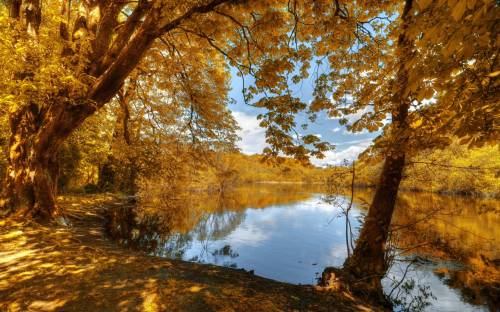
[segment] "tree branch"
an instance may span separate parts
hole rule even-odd
[[[92,75],[97,76],[101,75],[112,63],[118,56],[127,44],[137,28],[141,23],[142,19],[150,7],[150,3],[146,0],[140,0],[137,6],[133,12],[122,27],[116,38],[113,42],[107,53],[103,56],[99,66],[95,68],[94,72],[91,72]]]
[[[106,7],[100,6],[99,9],[102,13],[102,17],[98,23],[95,38],[92,43],[93,47],[93,52],[91,58],[92,59],[90,72],[95,72],[99,66],[99,60],[101,60],[105,54],[111,43],[114,31],[117,24],[117,19],[120,12],[124,5],[124,2],[114,2]]]
[[[190,18],[195,14],[203,13],[207,13],[213,11],[217,7],[222,4],[227,3],[232,3],[241,2],[241,0],[213,0],[205,5],[198,6],[192,8],[182,15],[164,25],[160,26],[159,32],[162,34],[170,31],[178,26],[184,21]]]
[[[239,0],[213,0],[207,4],[193,7],[185,13],[164,25],[158,27],[161,17],[161,7],[148,10],[145,20],[129,42],[124,47],[116,59],[96,82],[89,93],[88,98],[96,104],[97,109],[109,101],[118,91],[124,80],[137,65],[156,38],[165,33],[177,27],[184,21],[190,18],[195,14],[200,13],[206,13],[211,11],[221,4],[232,2],[236,3]]]

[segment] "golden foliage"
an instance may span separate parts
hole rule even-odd
[[[498,156],[499,146],[487,146],[480,148],[467,149],[456,141],[451,146],[441,150],[430,149],[421,151],[409,160],[400,186],[404,189],[455,194],[465,194],[495,197],[500,196],[500,160]],[[380,176],[381,162],[368,160],[358,165],[358,184],[376,185]]]

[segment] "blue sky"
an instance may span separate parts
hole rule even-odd
[[[314,164],[319,166],[340,164],[344,159],[353,160],[360,153],[368,147],[377,133],[349,133],[345,127],[340,125],[337,119],[331,119],[324,113],[320,113],[314,123],[309,122],[307,133],[319,135],[321,139],[335,145],[335,150],[326,152],[326,157],[320,160],[315,158],[311,160]],[[235,104],[230,104],[230,108],[241,129],[238,134],[241,138],[238,145],[242,152],[246,154],[252,154],[261,153],[266,144],[265,139],[265,129],[259,127],[259,122],[256,116],[264,110],[247,105],[243,102],[242,89],[243,85],[242,78],[237,76],[233,70],[233,76],[231,84],[232,88],[230,95],[235,101]],[[309,103],[313,99],[314,78],[312,77],[293,87],[294,96],[301,98],[305,103]],[[360,116],[353,115],[349,117],[350,122],[355,120]],[[299,117],[298,122],[304,122],[307,118]],[[245,81],[247,88],[249,81]]]

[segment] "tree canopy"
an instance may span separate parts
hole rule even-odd
[[[406,164],[415,156],[430,148],[444,148],[453,142],[470,147],[499,144],[500,134],[499,2],[492,0],[363,0],[359,1],[335,0],[140,0],[136,1],[88,0],[7,0],[0,5],[0,87],[0,142],[6,149],[6,160],[0,160],[5,169],[0,208],[1,214],[67,221],[56,201],[57,187],[64,187],[64,178],[75,172],[75,162],[87,164],[89,182],[99,175],[98,186],[104,189],[117,184],[120,190],[136,192],[138,184],[149,185],[143,180],[159,175],[166,179],[191,182],[199,172],[212,172],[221,191],[232,178],[233,170],[228,165],[236,148],[238,126],[230,110],[230,84],[233,71],[244,81],[243,98],[245,103],[262,109],[259,125],[266,129],[266,159],[280,159],[289,169],[275,174],[285,176],[298,163],[282,158],[291,156],[306,164],[310,157],[321,158],[333,146],[308,130],[308,125],[297,121],[305,113],[312,124],[320,113],[336,118],[352,132],[379,131],[380,135],[364,156],[384,160],[373,201],[352,255],[347,260],[341,277],[348,284],[355,282],[360,290],[383,298],[380,281],[388,267],[384,253],[399,187]],[[304,79],[314,79],[314,99],[307,104],[291,90]],[[367,272],[373,273],[360,284],[359,280]],[[359,114],[360,118],[352,122],[349,117]]]

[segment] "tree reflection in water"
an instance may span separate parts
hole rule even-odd
[[[331,247],[339,246],[339,264],[345,249],[345,238],[343,234],[338,234],[338,242],[327,241],[335,237],[337,230],[344,230],[344,223],[334,221],[330,228],[327,222],[340,211],[318,208],[324,190],[317,188],[310,189],[295,185],[263,185],[254,187],[248,186],[234,191],[223,196],[200,193],[178,196],[174,200],[151,193],[152,201],[139,200],[139,204],[117,207],[109,210],[107,226],[110,236],[130,248],[138,248],[159,256],[234,267],[238,266],[253,269],[266,276],[279,279],[279,274],[285,277],[298,270],[311,272],[311,281],[321,265],[332,265]],[[485,200],[418,193],[408,193],[402,192],[399,197],[392,228],[391,245],[397,248],[396,264],[388,275],[397,279],[401,277],[408,261],[416,260],[416,264],[410,268],[407,277],[417,280],[424,277],[425,283],[433,283],[431,291],[442,301],[443,287],[457,289],[463,301],[474,305],[488,305],[493,311],[499,306],[500,256],[498,248],[500,233],[500,202],[496,200]],[[256,226],[271,237],[261,245],[235,245],[234,235],[247,226]],[[357,189],[355,193],[352,221],[354,237],[358,233],[361,222],[355,218],[364,215],[364,204],[371,201],[372,191]],[[323,255],[326,262],[322,262],[316,267],[309,268],[301,263],[309,261],[316,263]],[[270,227],[264,223],[271,218],[278,223]],[[386,281],[384,287],[388,293],[392,284]],[[248,231],[253,241],[257,239],[254,232]],[[276,275],[268,274],[280,270]],[[302,256],[302,249],[307,250]],[[458,262],[463,265],[452,265]],[[295,257],[300,258],[300,264]]]
[[[463,301],[475,305],[487,305],[491,311],[496,311],[500,305],[500,250],[498,250],[500,233],[500,201],[493,199],[481,199],[469,197],[452,196],[422,193],[401,192],[398,198],[394,219],[391,228],[392,233],[390,243],[392,256],[399,267],[404,263],[412,262],[412,266],[419,266],[410,270],[415,271],[431,271],[448,286],[459,291]],[[368,190],[357,190],[355,203],[369,202],[372,192]],[[394,279],[401,278],[402,273]],[[391,278],[391,271],[387,274]]]
[[[256,209],[265,208],[278,204],[287,204],[300,201],[310,197],[313,191],[318,191],[319,187],[310,187],[306,189],[299,185],[269,185],[264,188],[249,185],[228,193],[218,193],[214,195],[209,193],[187,193],[173,197],[169,194],[164,194],[159,190],[155,190],[140,200],[138,204],[130,204],[111,208],[107,211],[106,222],[106,229],[109,236],[121,244],[130,248],[143,250],[153,255],[176,259],[186,259],[187,250],[193,250],[193,241],[200,245],[198,254],[191,256],[186,260],[203,263],[215,263],[236,268],[236,263],[230,261],[239,255],[229,246],[225,246],[220,249],[211,250],[210,243],[226,237],[238,227],[245,220],[245,210],[250,207]]]
[[[421,194],[403,193],[399,198],[393,227],[396,232],[393,236],[394,244],[404,255],[415,254],[424,256],[434,262],[434,273],[449,287],[459,290],[463,301],[476,305],[487,305],[491,311],[496,311],[500,305],[500,252],[498,248],[500,235],[500,204],[498,200],[428,194]]]
[[[212,212],[208,211],[201,213],[193,211],[199,219],[193,219],[191,223],[186,223],[184,219],[172,217],[175,211],[185,214],[184,209],[193,210],[198,207],[178,201],[176,206],[169,205],[167,214],[162,212],[166,211],[160,208],[154,212],[150,209],[144,212],[140,206],[130,205],[112,208],[108,213],[106,228],[109,235],[120,243],[131,248],[144,250],[153,255],[177,259],[182,259],[194,240],[202,242],[203,246],[198,255],[189,259],[198,262],[207,262],[206,257],[211,254],[209,247],[210,242],[226,236],[239,226],[245,216],[244,211],[224,211]],[[223,252],[218,251],[217,255],[226,256]],[[228,252],[227,256],[234,255]],[[226,200],[220,197],[221,201]]]

